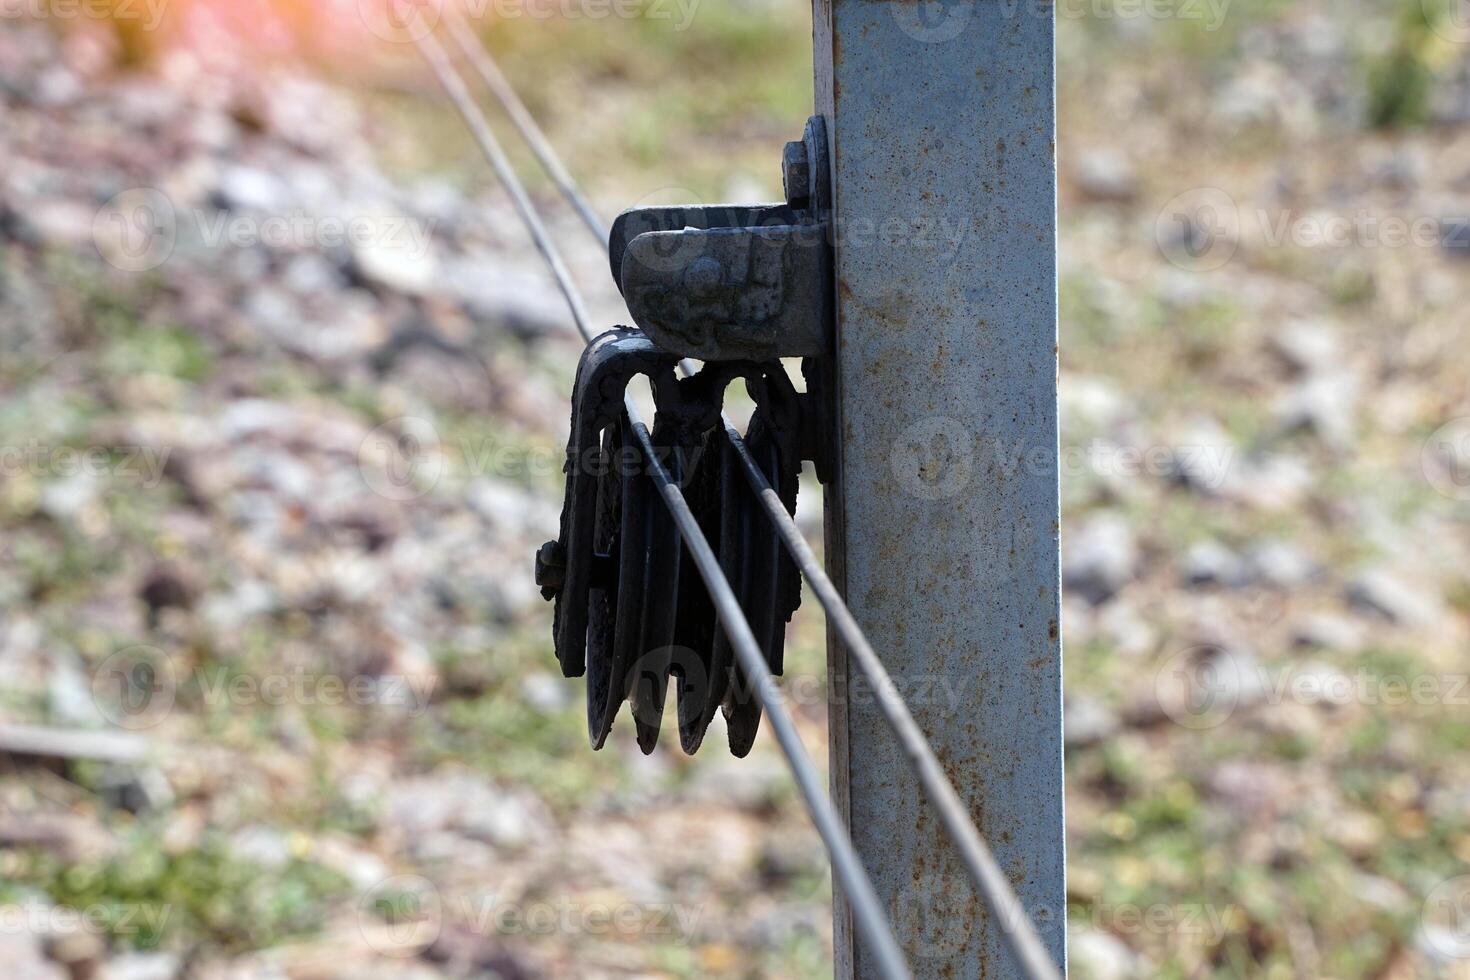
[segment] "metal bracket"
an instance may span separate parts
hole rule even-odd
[[[696,751],[717,710],[725,713],[732,752],[742,756],[750,750],[761,718],[759,704],[716,620],[713,605],[661,503],[622,402],[629,381],[638,374],[650,378],[657,408],[651,439],[662,465],[681,486],[739,598],[773,672],[781,671],[785,628],[800,601],[799,574],[747,485],[722,429],[721,404],[728,384],[742,378],[757,407],[746,436],[747,447],[791,512],[795,510],[802,437],[800,398],[779,362],[721,362],[681,381],[673,372],[679,356],[660,349],[640,332],[620,328],[596,338],[584,353],[577,376],[560,538],[539,549],[536,574],[545,598],[556,601],[553,632],[558,659],[566,677],[587,675],[587,718],[593,747],[603,746],[623,701],[631,702],[639,746],[650,753],[657,743],[670,678],[677,678],[680,741],[687,752]]]
[[[608,245],[613,274],[636,324],[665,350],[707,361],[746,360],[825,356],[832,351],[833,286],[828,153],[824,122],[815,116],[809,121],[802,141],[787,144],[782,160],[786,204],[639,208],[625,212],[615,221]]]
[[[665,470],[679,483],[736,594],[773,673],[781,673],[786,626],[801,600],[799,573],[751,489],[723,427],[724,391],[740,378],[757,406],[744,437],[746,448],[790,512],[794,515],[802,460],[813,460],[820,480],[831,479],[830,414],[833,293],[827,146],[823,121],[813,118],[802,141],[786,145],[782,161],[787,204],[642,208],[621,214],[610,233],[609,252],[615,278],[642,332],[620,328],[596,338],[584,352],[575,383],[560,537],[540,548],[536,572],[544,597],[557,603],[553,627],[557,658],[566,676],[587,676],[588,727],[593,747],[602,747],[624,700],[632,705],[639,746],[649,753],[657,742],[669,681],[677,678],[679,738],[687,753],[697,750],[716,712],[724,711],[732,753],[743,757],[753,745],[762,712],[750,680],[746,678],[672,521],[668,520],[622,402],[630,380],[641,374],[651,381],[656,411],[649,439]],[[802,357],[807,391],[799,395],[779,359]],[[675,369],[686,356],[706,362],[696,375],[680,380]]]

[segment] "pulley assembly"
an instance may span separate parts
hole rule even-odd
[[[800,576],[751,486],[727,432],[722,409],[727,388],[742,382],[755,407],[743,437],[746,448],[790,513],[794,513],[802,460],[812,461],[825,481],[833,293],[826,137],[821,118],[813,118],[801,142],[788,144],[782,162],[786,204],[643,208],[626,211],[614,224],[609,245],[613,274],[639,330],[619,327],[596,338],[584,352],[575,379],[560,537],[539,549],[536,582],[554,606],[555,653],[566,677],[586,676],[588,725],[593,748],[602,748],[624,701],[630,703],[639,746],[648,753],[656,746],[671,680],[676,691],[679,737],[685,752],[696,752],[717,712],[725,717],[731,752],[744,757],[753,745],[762,712],[750,679],[739,666],[702,579],[660,497],[654,461],[679,485],[718,558],[774,674],[782,671],[785,630],[800,601]],[[629,383],[646,377],[656,409],[648,437],[656,460],[648,460],[625,405]],[[799,394],[780,359],[802,357],[806,391]],[[687,378],[677,373],[685,357],[704,364]]]

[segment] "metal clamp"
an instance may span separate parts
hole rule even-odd
[[[824,481],[831,471],[827,435],[833,289],[826,138],[821,119],[814,118],[801,142],[788,144],[782,160],[787,204],[633,209],[618,217],[608,245],[615,278],[642,332],[621,327],[593,340],[584,353],[576,377],[560,537],[540,548],[536,572],[544,597],[556,602],[553,630],[557,656],[565,676],[587,676],[587,718],[592,745],[602,747],[624,700],[631,704],[640,748],[649,753],[656,746],[670,679],[676,679],[680,742],[690,754],[698,748],[717,711],[724,711],[732,753],[743,757],[753,745],[761,715],[760,703],[716,618],[714,606],[663,506],[623,402],[629,382],[641,374],[651,381],[656,411],[649,439],[664,469],[679,483],[774,673],[781,673],[786,627],[800,601],[799,573],[751,489],[723,425],[724,391],[742,379],[756,407],[744,438],[747,450],[793,515],[802,460],[812,460]],[[802,356],[808,391],[799,395],[779,360]],[[686,356],[706,362],[699,372],[680,380],[675,369]]]
[[[821,117],[811,118],[802,141],[787,144],[782,160],[786,204],[639,208],[624,212],[614,224],[609,243],[613,274],[636,324],[662,348],[706,361],[745,360],[824,356],[832,350],[832,288],[831,206],[826,135]]]
[[[748,447],[793,513],[800,467],[800,399],[780,363],[723,362],[681,381],[673,371],[678,357],[661,350],[639,332],[622,329],[598,337],[585,351],[578,372],[566,466],[566,492],[559,540],[542,545],[537,557],[537,581],[547,599],[555,599],[554,641],[564,675],[587,676],[587,718],[593,747],[602,747],[624,700],[632,704],[639,746],[651,753],[657,742],[670,677],[677,678],[680,739],[686,752],[696,751],[717,710],[725,710],[732,752],[744,756],[752,746],[760,718],[759,703],[716,622],[712,603],[663,507],[622,403],[628,382],[638,374],[650,378],[657,408],[651,439],[665,469],[681,484],[702,528],[713,543],[774,673],[781,671],[785,628],[800,601],[798,573],[743,480],[722,429],[721,404],[728,384],[742,378],[757,407],[747,434]]]

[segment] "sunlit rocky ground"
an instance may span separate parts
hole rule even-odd
[[[0,898],[0,974],[14,978],[820,976],[830,974],[830,884],[823,857],[772,744],[736,763],[714,741],[693,761],[668,746],[644,759],[621,728],[602,754],[587,749],[580,688],[557,674],[529,556],[556,528],[566,397],[579,344],[509,207],[420,72],[366,34],[293,48],[271,33],[208,32],[167,46],[130,36],[131,69],[103,24],[0,23],[0,622]],[[1470,659],[1467,654],[1470,404],[1470,152],[1463,48],[1453,22],[1383,8],[1235,3],[1126,15],[1121,7],[1060,7],[1063,467],[1072,967],[1078,977],[1470,977]],[[806,12],[760,4],[710,5],[685,23],[507,22],[490,39],[608,213],[650,194],[753,200],[776,194],[775,153],[809,111]],[[534,185],[602,318],[615,316],[602,255],[538,180]],[[793,630],[790,675],[821,676],[823,626],[806,610]],[[823,704],[795,705],[813,755],[825,758]]]

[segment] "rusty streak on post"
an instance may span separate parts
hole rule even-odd
[[[829,569],[911,707],[1059,967],[1066,956],[1056,465],[1057,450],[1053,25],[1046,6],[972,0],[814,0],[817,105],[830,133],[836,228],[837,390],[834,426],[840,461],[826,511]],[[985,910],[872,700],[837,698],[830,717],[833,792],[918,977],[1023,976],[1004,939],[1005,923]],[[839,898],[836,919],[837,976],[866,978],[873,974]],[[831,681],[851,691],[845,650],[830,642]]]

